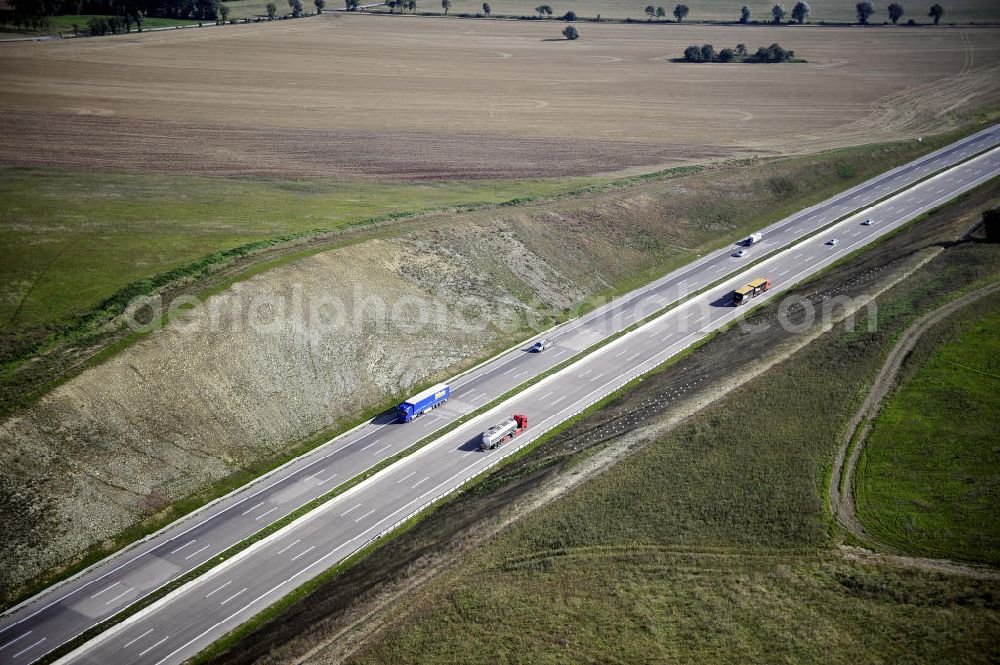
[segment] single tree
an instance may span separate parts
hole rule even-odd
[[[875,12],[875,5],[869,0],[864,0],[856,4],[856,12],[859,24],[866,25],[869,19]]]
[[[889,17],[893,24],[897,23],[904,13],[903,7],[898,3],[894,2],[888,5],[887,10]]]
[[[358,8],[359,0],[345,0],[345,7],[347,11],[356,11]]]
[[[748,5],[744,5],[741,9],[741,15],[739,21],[742,24],[749,24],[752,14],[751,9]]]
[[[715,52],[714,47],[710,44],[705,44],[701,47],[702,55],[702,60],[705,62],[712,62],[715,57]]]
[[[723,48],[718,54],[718,58],[719,62],[726,63],[732,62],[734,60],[735,56],[734,50],[730,48]]]
[[[743,57],[747,56],[747,49],[745,44],[741,43],[737,45],[735,51],[738,56]]]
[[[785,8],[781,4],[777,4],[772,7],[772,22],[775,24],[780,24],[786,14]]]
[[[652,5],[647,5],[645,8],[645,13],[649,16],[648,21],[650,21],[655,17],[656,13],[656,8]]]
[[[273,3],[269,3],[266,5],[266,9],[268,20],[274,20],[277,10],[277,6]]]
[[[138,10],[135,10],[132,15],[135,24],[138,32],[141,33],[144,20],[144,16],[142,12]]]
[[[934,22],[934,25],[938,25],[941,18],[944,12],[943,7],[939,4],[935,3],[929,10],[928,16],[933,18]]]
[[[293,17],[297,18],[301,16],[303,12],[303,5],[301,0],[287,0],[292,13]]]
[[[679,4],[674,7],[673,14],[677,21],[677,22],[681,22],[689,13],[689,7],[683,4]]]
[[[417,0],[407,0],[407,6],[406,8],[413,13],[416,11],[417,7]]]
[[[553,14],[553,10],[551,6],[547,5],[541,5],[535,8],[535,12],[538,13],[540,18],[544,18],[546,15],[550,16]]]
[[[792,17],[799,25],[803,24],[810,12],[810,6],[805,2],[801,0],[794,5],[792,12]]]
[[[222,23],[226,23],[230,14],[230,8],[224,3],[219,6],[219,15]],[[322,2],[324,0],[317,0],[318,2]]]
[[[565,13],[562,18],[564,21],[571,22],[576,20],[577,16],[574,11],[570,10]]]
[[[580,35],[578,31],[575,27],[571,26],[567,26],[562,32],[563,36],[568,40],[574,40],[578,39]]]
[[[441,0],[441,5],[444,10],[445,15],[447,15],[451,7],[451,0]]]
[[[491,8],[489,4],[484,2],[482,6],[483,11],[484,15],[489,16],[491,13]]]
[[[658,20],[664,18],[666,15],[665,9],[661,6],[656,7],[656,15]]]
[[[325,0],[314,0],[314,4],[316,8],[318,14],[322,14],[326,4]]]

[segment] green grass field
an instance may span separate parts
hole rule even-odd
[[[406,211],[482,202],[500,202],[518,197],[555,195],[582,184],[576,180],[430,182],[415,184],[397,184],[366,181],[249,179],[160,174],[97,173],[55,169],[2,168],[0,181],[0,330],[45,326],[84,312],[126,284],[184,264],[214,252],[264,238],[315,229],[334,229],[368,218]]]
[[[951,339],[940,340],[932,354],[884,405],[860,459],[855,484],[858,517],[867,531],[880,540],[910,552],[935,557],[951,557],[1000,564],[1000,413],[1000,303],[990,298],[960,313],[948,332]]]
[[[110,18],[110,15],[87,14],[85,15],[58,15],[50,17],[48,28],[40,31],[25,31],[34,34],[53,34],[72,35],[78,30],[80,34],[88,34],[88,23],[91,18]],[[143,29],[169,27],[181,25],[197,25],[199,21],[188,20],[147,17],[143,23]],[[76,30],[73,25],[77,26]]]
[[[534,513],[465,557],[459,566],[407,601],[408,615],[349,661],[357,663],[782,662],[797,663],[990,662],[1000,635],[996,583],[957,578],[877,562],[859,563],[836,552],[839,535],[822,499],[838,435],[899,332],[920,313],[950,297],[951,289],[997,274],[997,247],[958,248],[930,265],[882,304],[878,331],[851,334],[838,329],[645,448],[554,503]],[[734,343],[733,336],[722,336],[706,346]]]

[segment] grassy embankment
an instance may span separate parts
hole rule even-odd
[[[923,556],[957,558],[1000,565],[1000,513],[996,510],[1000,502],[1000,323],[1000,304],[989,298],[954,315],[918,344],[910,358],[910,379],[904,380],[880,413],[860,458],[854,487],[857,513],[867,532],[881,541]]]
[[[907,569],[886,561],[857,562],[836,551],[840,536],[824,504],[824,489],[838,434],[899,333],[919,314],[954,296],[956,291],[998,276],[997,247],[975,246],[950,250],[880,301],[878,331],[846,332],[842,326],[618,465],[469,554],[457,570],[410,600],[408,616],[353,662],[491,662],[526,659],[536,663],[595,660],[604,662],[701,661],[853,663],[860,657],[873,662],[989,662],[1000,633],[996,584]],[[738,343],[739,334],[723,334],[703,348]]]

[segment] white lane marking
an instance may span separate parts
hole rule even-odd
[[[580,375],[580,379],[581,378],[585,377],[593,371],[592,369],[588,369],[588,370]]]
[[[567,349],[561,349],[556,354],[555,353],[553,357],[558,357],[566,353],[567,351]]]
[[[340,517],[343,517],[358,508],[363,504],[359,503],[354,506],[346,511],[340,514]]]
[[[623,350],[616,354],[615,355],[616,358],[621,356],[628,352],[631,349],[625,348]]]
[[[429,480],[429,477],[425,477],[413,485],[412,484],[411,489],[415,488],[426,481]]]
[[[27,632],[16,638],[0,646],[0,651],[11,645],[33,633],[33,630],[28,630]]]
[[[197,539],[192,539],[192,540],[177,548],[171,551],[170,554],[174,554],[191,545],[195,543]]]
[[[315,473],[310,475],[305,478],[305,480],[309,480],[314,478],[320,475],[324,471],[320,470]]]
[[[396,481],[398,485],[411,477],[416,474],[416,471],[413,471]]]
[[[339,474],[335,473],[330,476],[324,479],[318,481],[318,484],[321,485],[327,482],[328,482],[334,478]]]
[[[626,359],[626,363],[627,362],[631,361],[638,357],[642,353],[636,353]]]
[[[565,394],[564,396],[562,396],[553,401],[552,404],[553,406],[558,403],[562,401],[566,398]]]
[[[391,444],[387,444],[387,445],[377,450],[372,453],[373,456],[377,455],[381,453],[390,447],[391,447]]]
[[[508,374],[512,372],[517,368],[515,367],[514,367],[502,372],[502,375],[504,375]]]
[[[605,375],[603,372],[591,378],[590,381],[594,381],[599,379]]]
[[[296,539],[295,541],[278,551],[277,554],[281,554],[293,547],[300,542],[301,542],[301,539]]]
[[[317,546],[313,545],[308,548],[302,552],[292,557],[291,561],[294,561],[312,551]]]
[[[111,599],[105,603],[106,606],[120,599],[132,591],[133,591],[133,587],[129,587],[128,589],[117,596]]]
[[[31,645],[20,651],[14,654],[13,654],[12,658],[16,658],[35,647],[44,642],[47,638],[44,637],[39,640]]]
[[[517,374],[515,374],[513,378],[517,378],[527,373],[527,370],[523,370]]]
[[[357,523],[374,513],[376,509],[372,509],[363,515],[353,521]]]
[[[255,521],[259,521],[259,520],[264,518],[265,517],[278,509],[278,508],[279,507],[275,506],[255,518]]]
[[[205,545],[205,546],[194,552],[185,557],[185,560],[188,560],[200,553],[204,551],[210,547],[210,545]]]
[[[120,582],[114,582],[114,583],[98,592],[90,596],[91,599],[96,598],[106,592],[122,583]]]
[[[475,391],[473,391],[466,395],[465,396],[465,397],[467,400],[471,400],[475,398]]]
[[[232,580],[229,580],[217,588],[205,595],[205,599],[213,595],[219,591],[223,589],[232,583]]]
[[[165,636],[160,640],[143,651],[139,652],[138,656],[142,656],[155,648],[167,640],[170,636]]]
[[[245,586],[244,588],[220,602],[220,606],[225,604],[232,600],[246,591],[247,589]]]
[[[376,439],[367,445],[361,448],[362,451],[367,449],[373,446],[378,443],[379,443],[380,439]]]
[[[132,644],[141,639],[152,632],[155,629],[150,629],[137,637],[131,640],[125,644],[122,648],[123,650]]]
[[[539,398],[539,401],[543,400],[553,394],[554,391],[550,391],[543,395]]]
[[[256,509],[264,504],[264,502],[262,501],[249,508],[240,515],[244,516]]]
[[[472,450],[467,452],[461,457],[463,458],[467,457],[475,452],[475,450]]]

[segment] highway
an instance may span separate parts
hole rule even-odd
[[[920,213],[997,174],[997,150],[932,178],[862,214],[878,219],[873,226],[861,226],[852,217],[800,248],[793,243],[845,215],[904,188],[918,180],[1000,143],[1000,127],[996,126],[887,173],[764,229],[764,239],[743,258],[732,257],[734,246],[719,250],[552,332],[556,346],[540,355],[516,348],[451,381],[453,399],[444,407],[405,426],[382,418],[363,425],[232,494],[7,613],[0,622],[0,663],[29,663],[318,496],[585,349],[693,292],[724,279],[722,284],[539,383],[508,402],[406,458],[234,558],[68,657],[65,662],[180,662],[313,575],[335,563],[434,498],[448,492],[513,450],[510,446],[487,454],[479,452],[471,441],[489,422],[518,410],[529,415],[532,428],[517,441],[519,446],[690,344],[737,314],[736,308],[708,305],[758,274],[772,279],[776,292]],[[748,261],[782,248],[790,248],[744,275],[741,271]],[[823,245],[827,235],[841,235],[837,247]]]

